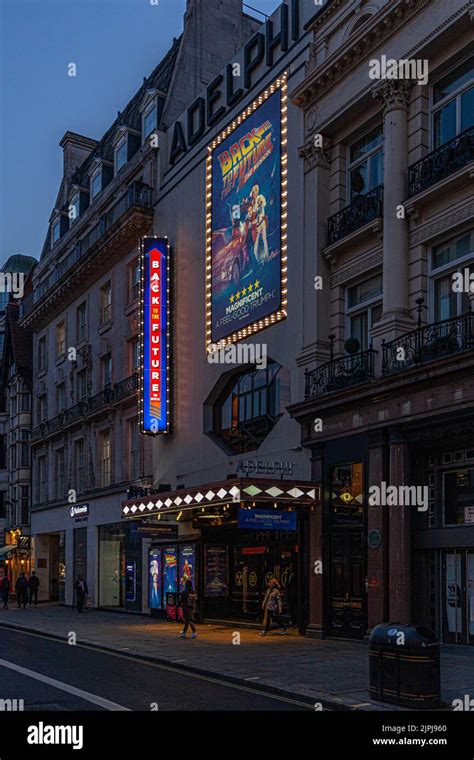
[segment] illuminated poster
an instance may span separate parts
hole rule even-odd
[[[209,597],[214,596],[226,596],[228,593],[228,550],[226,545],[205,545],[205,571],[204,576],[205,596]]]
[[[142,289],[141,314],[142,332],[141,351],[142,371],[141,375],[142,425],[143,432],[151,434],[168,432],[169,410],[168,406],[169,360],[168,330],[169,324],[168,303],[169,267],[169,250],[167,238],[148,238],[142,239]]]
[[[177,561],[177,546],[164,547],[164,560],[163,564],[164,580],[164,593],[176,593],[177,591],[178,572]]]
[[[283,285],[282,274],[286,256],[286,224],[282,225],[286,212],[286,81],[282,78],[268,89],[258,100],[258,108],[250,107],[221,135],[222,139],[213,141],[207,164],[208,198],[207,255],[208,278],[207,311],[207,339],[208,349],[217,344],[238,341],[286,316],[286,291]]]
[[[162,594],[161,571],[161,567],[162,551],[160,547],[149,551],[149,575],[148,598],[148,606],[152,609],[162,609]]]
[[[184,589],[186,581],[190,580],[194,589],[195,575],[195,548],[193,544],[188,545],[182,545],[179,549],[179,560],[180,564],[179,577],[179,590],[181,593]]]

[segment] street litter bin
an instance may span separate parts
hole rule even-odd
[[[438,640],[433,632],[421,626],[392,623],[375,626],[369,637],[369,694],[372,699],[406,707],[428,709],[440,707],[440,649]]]

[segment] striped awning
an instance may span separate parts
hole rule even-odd
[[[181,512],[199,508],[255,501],[261,504],[277,502],[279,504],[300,506],[316,505],[320,503],[320,488],[318,484],[298,481],[244,478],[222,481],[217,483],[178,489],[174,491],[153,494],[122,502],[122,516],[129,519],[140,518],[149,514]]]

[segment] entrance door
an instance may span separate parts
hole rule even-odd
[[[474,551],[462,549],[445,552],[443,558],[443,585],[442,589],[443,611],[443,641],[464,644],[469,643],[474,644]]]
[[[363,531],[346,529],[344,530],[333,530],[331,534],[331,570],[330,619],[330,635],[347,638],[363,638],[365,631],[365,588]]]

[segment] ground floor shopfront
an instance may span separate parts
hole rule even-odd
[[[271,578],[277,578],[282,589],[283,615],[304,631],[309,622],[308,598],[309,572],[310,522],[319,504],[319,489],[312,484],[287,481],[236,480],[158,495],[147,504],[124,502],[124,522],[142,524],[144,512],[159,524],[163,520],[173,520],[178,532],[175,540],[155,538],[148,540],[148,607],[154,615],[175,619],[177,602],[187,580],[191,580],[196,594],[195,612],[202,620],[230,620],[254,623],[262,621],[262,605],[267,584]]]
[[[316,442],[303,423],[303,440],[311,452],[313,480],[321,482],[322,505],[316,516],[320,523],[316,530],[322,537],[322,553],[325,571],[318,580],[310,603],[316,635],[362,639],[377,624],[383,622],[412,623],[429,627],[443,643],[474,644],[474,409],[465,409],[455,414],[430,414],[416,420],[393,420],[390,424],[370,430]],[[389,497],[387,487],[394,488]],[[361,414],[357,421],[360,428]]]

